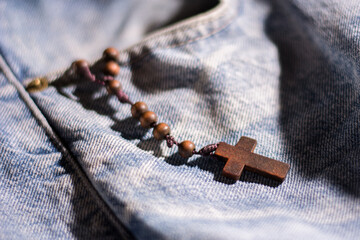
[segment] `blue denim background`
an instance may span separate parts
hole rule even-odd
[[[215,7],[207,1],[157,1],[28,1],[0,1],[0,113],[0,238],[32,238],[49,239],[56,238],[221,239],[357,239],[360,233],[360,204],[359,71],[360,1],[301,0],[285,1],[223,1]],[[121,104],[98,85],[84,81],[58,80],[55,71],[68,68],[73,60],[83,57],[93,61],[100,57],[103,49],[111,44],[121,50],[121,71],[118,78],[133,101],[142,100],[159,116],[159,121],[169,123],[176,140],[193,140],[198,149],[207,144],[222,141],[234,144],[244,135],[258,140],[257,153],[289,163],[292,168],[282,184],[246,171],[237,183],[220,176],[224,163],[215,159],[195,156],[187,160],[180,158],[175,150],[153,139],[151,132],[142,130],[130,116],[129,106]],[[43,91],[29,95],[23,88],[31,78],[46,75],[57,83]],[[179,19],[190,17],[188,9],[202,10],[212,8],[209,12],[168,26]]]

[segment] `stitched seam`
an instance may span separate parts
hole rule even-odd
[[[221,31],[227,27],[232,21],[235,18],[233,17],[229,19],[229,20],[219,27],[215,29],[211,32],[205,35],[198,36],[197,38],[189,39],[188,41],[180,42],[180,43],[163,46],[162,47],[152,48],[152,50],[165,49],[169,49],[178,47],[183,46],[190,43],[194,43],[194,42],[208,38]],[[144,58],[150,54],[150,52],[148,52],[138,56],[135,60],[121,64],[124,66],[128,66],[132,64],[136,63],[140,61]]]
[[[75,172],[89,192],[93,197],[98,206],[103,212],[104,214],[108,216],[110,220],[118,231],[121,236],[125,239],[134,239],[131,233],[117,216],[111,206],[101,192],[97,188],[95,184],[90,179],[87,172],[81,165],[78,161],[76,161],[57,135],[48,122],[45,117],[26,91],[23,86],[18,80],[8,64],[2,54],[0,52],[0,67],[3,73],[9,82],[15,87],[21,98],[39,124],[44,130],[47,135],[54,145],[63,155]]]
[[[220,4],[208,12],[194,16],[176,23],[172,26],[168,26],[163,29],[158,30],[146,37],[141,41],[123,50],[123,52],[128,52],[128,51],[140,46],[145,45],[145,43],[149,42],[160,37],[163,37],[168,35],[172,35],[177,32],[181,32],[187,30],[189,31],[194,29],[188,29],[194,26],[194,28],[217,20],[225,16],[229,12],[226,10],[229,10],[228,1],[220,0]],[[200,18],[205,18],[201,20],[197,20]],[[185,44],[188,41],[184,41]]]
[[[191,19],[191,23],[186,22],[180,23],[177,27],[175,23],[173,29],[162,30],[165,31],[161,34],[154,34],[154,36],[146,37],[140,42],[129,47],[120,52],[120,57],[122,53],[123,54],[128,54],[133,51],[144,46],[147,46],[153,50],[162,49],[168,49],[177,47],[181,46],[207,38],[222,30],[228,26],[232,22],[236,15],[236,10],[231,11],[228,1],[223,0],[219,3],[224,5],[217,7],[221,9],[214,9],[215,12],[209,12],[204,16],[195,16]],[[174,35],[179,32],[183,32],[185,36],[189,35],[189,32],[199,30],[199,27],[206,27],[206,24],[210,24],[215,21],[219,20],[229,14],[229,11],[231,14],[228,19],[222,20],[226,22],[225,23],[217,27],[212,31],[206,34],[193,38],[190,37],[188,40],[184,41],[174,44],[166,44],[158,46],[150,43],[155,39],[160,39],[169,36]],[[139,61],[143,58],[150,54],[150,52],[147,52],[137,56],[133,61],[127,61],[121,62],[120,60],[121,65],[126,66]],[[202,20],[196,20],[201,17],[206,17]],[[216,11],[221,11],[220,13]],[[196,29],[189,29],[194,28]]]

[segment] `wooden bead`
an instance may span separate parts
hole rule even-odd
[[[122,88],[121,83],[117,80],[111,80],[107,82],[106,83],[106,88],[108,93],[110,94],[114,94],[117,90],[121,90]]]
[[[143,113],[140,118],[140,123],[143,128],[149,128],[154,124],[156,123],[158,119],[156,114],[155,113],[151,111],[146,111],[148,112]]]
[[[148,105],[147,107],[146,103],[142,102],[137,102],[131,106],[131,113],[133,117],[137,119],[141,117],[140,116],[144,113],[148,111]]]
[[[158,140],[162,140],[165,139],[166,135],[170,134],[170,128],[167,124],[163,123],[158,123],[160,124],[157,124],[154,128],[153,132],[154,138]]]
[[[192,156],[195,149],[195,144],[192,142],[187,140],[182,142],[178,145],[178,151],[180,155],[184,158],[188,158]]]
[[[103,53],[103,57],[106,59],[108,59],[112,60],[117,61],[119,57],[119,53],[118,50],[113,47],[108,47],[110,48],[105,49]]]
[[[120,68],[118,64],[114,61],[110,61],[108,62],[107,62],[104,69],[104,73],[107,74],[114,76],[119,74]]]
[[[73,63],[75,65],[76,69],[78,69],[85,68],[89,66],[87,61],[82,59],[78,60]]]

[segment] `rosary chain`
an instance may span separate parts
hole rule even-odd
[[[188,158],[195,154],[205,156],[213,155],[218,146],[218,143],[208,145],[202,148],[198,151],[195,150],[195,144],[188,140],[186,140],[180,143],[176,141],[174,137],[170,135],[170,127],[165,123],[157,123],[158,119],[157,115],[153,112],[148,110],[147,105],[143,102],[132,102],[129,97],[123,90],[120,82],[114,78],[119,73],[120,69],[118,62],[119,52],[114,48],[109,47],[104,51],[102,61],[98,61],[102,64],[95,64],[90,67],[86,60],[78,60],[74,62],[72,66],[75,73],[91,82],[94,82],[106,87],[109,94],[114,94],[118,99],[122,103],[131,105],[131,113],[134,118],[139,119],[141,126],[145,128],[153,128],[153,134],[155,139],[160,140],[166,140],[167,147],[171,148],[175,145],[177,145],[179,154],[184,158]]]

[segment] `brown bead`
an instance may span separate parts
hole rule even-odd
[[[158,140],[162,140],[165,139],[166,135],[170,134],[170,128],[167,124],[163,123],[158,123],[160,124],[157,124],[154,128],[153,132],[154,138]]]
[[[104,69],[104,73],[107,74],[114,76],[118,74],[120,70],[120,68],[118,64],[114,61],[110,61],[108,62],[107,62]]]
[[[121,83],[117,80],[111,80],[107,82],[106,83],[106,88],[108,93],[110,94],[114,94],[117,90],[121,90],[122,88]]]
[[[76,69],[78,69],[85,68],[89,66],[88,62],[85,60],[81,59],[76,61],[73,63],[75,65]]]
[[[186,140],[182,142],[178,145],[178,151],[180,155],[184,158],[188,158],[192,156],[195,149],[195,144],[192,142],[188,140]]]
[[[103,57],[106,59],[108,59],[112,60],[117,61],[119,57],[119,53],[118,50],[113,47],[108,47],[110,48],[105,49],[103,53]]]
[[[141,117],[140,116],[144,113],[148,111],[148,105],[147,107],[146,103],[142,102],[137,102],[131,106],[131,113],[133,117],[137,119]]]
[[[155,113],[151,111],[146,111],[148,112],[143,113],[140,118],[140,123],[143,128],[149,128],[154,124],[156,123],[158,119],[156,114]]]

